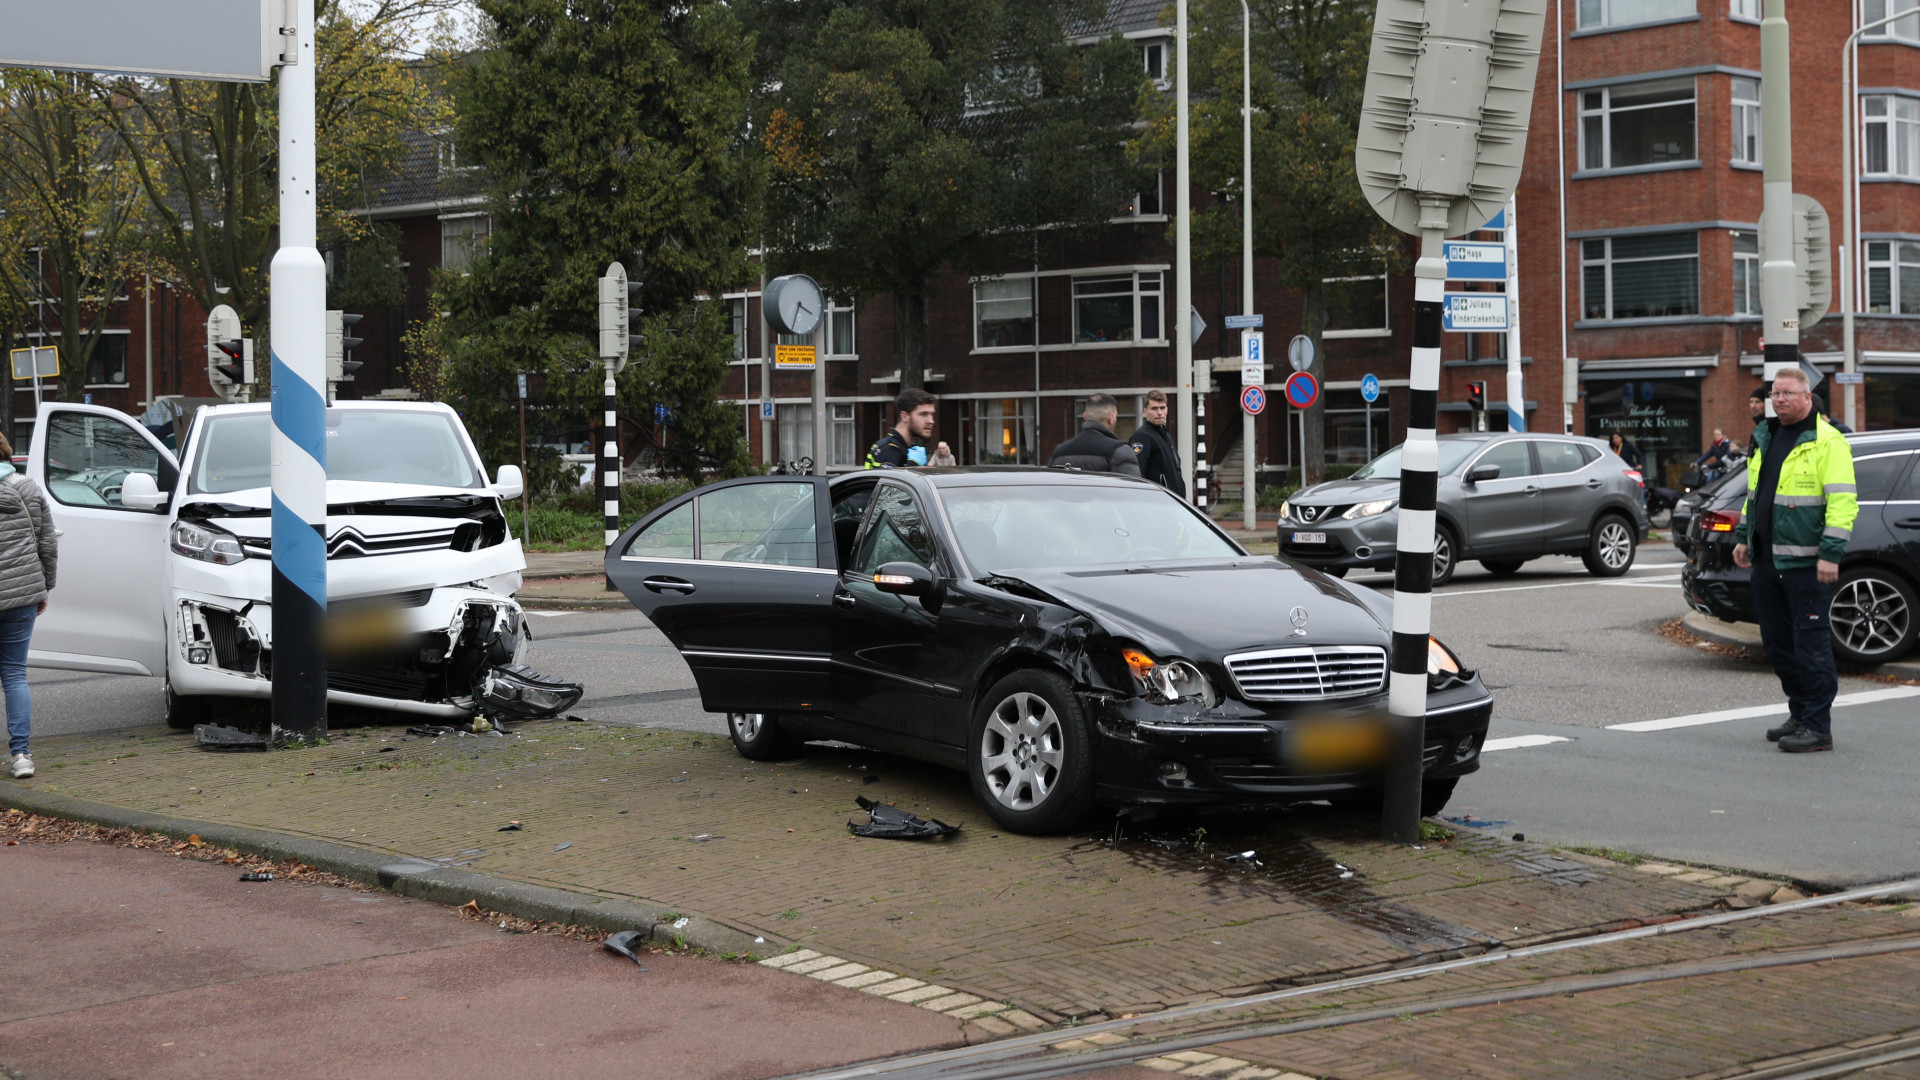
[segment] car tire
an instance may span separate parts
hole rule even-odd
[[[1027,668],[1000,679],[980,700],[968,745],[968,772],[975,793],[995,823],[1013,833],[1040,835],[1065,833],[1087,822],[1095,808],[1095,783],[1092,764],[1092,728],[1079,700],[1065,680],[1050,672]]]
[[[1432,585],[1437,588],[1449,582],[1458,565],[1459,541],[1452,528],[1444,523],[1436,523],[1434,538],[1433,568]]]
[[[212,722],[212,698],[205,696],[176,694],[169,679],[163,683],[164,717],[169,727],[179,730],[190,730],[199,724]]]
[[[1594,576],[1611,577],[1623,575],[1632,567],[1637,549],[1637,536],[1633,524],[1623,517],[1615,514],[1606,514],[1596,522],[1582,557],[1587,570]]]
[[[1506,576],[1511,575],[1519,571],[1524,564],[1525,560],[1481,560],[1481,565],[1487,570],[1495,575]]]
[[[1839,659],[1863,666],[1873,666],[1900,658],[1910,650],[1920,629],[1920,597],[1906,579],[1873,566],[1844,570],[1833,589],[1830,604],[1830,622],[1834,653]]]
[[[740,755],[750,760],[761,761],[786,760],[793,756],[799,745],[783,727],[777,714],[763,713],[728,713],[728,729],[730,737]]]
[[[1422,818],[1436,816],[1442,812],[1450,800],[1458,783],[1458,778],[1425,780],[1422,785],[1420,812]]]

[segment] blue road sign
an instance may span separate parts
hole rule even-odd
[[[1241,403],[1244,411],[1252,415],[1259,415],[1263,410],[1266,403],[1266,396],[1264,391],[1259,385],[1250,385],[1243,388],[1241,396]]]
[[[774,418],[774,402],[770,401],[761,401],[760,418],[769,420]]]
[[[1506,251],[1504,245],[1488,243],[1446,242],[1444,248],[1448,280],[1480,280],[1503,281],[1507,279]]]
[[[1483,228],[1489,230],[1504,230],[1505,226],[1504,213],[1504,208],[1500,213],[1496,214]]]
[[[1317,382],[1310,373],[1302,371],[1290,375],[1285,385],[1285,393],[1288,403],[1297,408],[1304,409],[1311,407],[1318,398],[1319,390]]]
[[[1245,329],[1264,328],[1264,314],[1253,314],[1251,315],[1230,315],[1225,318],[1225,328],[1230,329]]]
[[[1360,385],[1360,392],[1364,401],[1368,403],[1374,402],[1379,398],[1380,386],[1377,376],[1370,373],[1363,376]]]
[[[1503,331],[1508,329],[1508,315],[1507,298],[1504,294],[1477,292],[1450,292],[1445,294],[1446,305],[1443,311],[1443,330],[1455,332]]]

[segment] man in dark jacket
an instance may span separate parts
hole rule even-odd
[[[1078,469],[1091,472],[1109,472],[1140,477],[1141,471],[1133,446],[1117,437],[1112,429],[1117,417],[1117,405],[1112,395],[1096,393],[1088,398],[1083,414],[1084,423],[1080,434],[1057,446],[1049,462],[1050,467]]]
[[[1141,473],[1146,478],[1162,485],[1183,499],[1186,493],[1179,455],[1166,424],[1168,401],[1164,391],[1154,389],[1146,395],[1144,423],[1136,430],[1131,441]]]

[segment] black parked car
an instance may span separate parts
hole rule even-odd
[[[1691,527],[1695,518],[1706,508],[1724,505],[1726,493],[1736,488],[1740,497],[1733,500],[1732,507],[1737,514],[1746,491],[1746,472],[1743,459],[1739,466],[1683,495],[1676,501],[1668,523],[1673,545],[1690,559],[1693,554],[1693,533]]]
[[[1920,429],[1847,435],[1854,454],[1859,512],[1832,596],[1830,618],[1835,654],[1846,661],[1871,666],[1900,658],[1911,649],[1920,630],[1920,450]],[[1754,621],[1748,571],[1732,563],[1733,532],[1740,522],[1748,487],[1743,472],[1716,487],[1700,505],[1689,530],[1690,562],[1682,571],[1682,587],[1688,605],[1702,612],[1728,621]]]
[[[1160,487],[1138,479],[1017,467],[869,471],[834,478],[760,476],[707,486],[663,506],[621,535],[606,559],[608,576],[688,659],[707,711],[726,712],[735,747],[752,760],[786,757],[800,740],[840,739],[965,770],[992,818],[1014,832],[1056,832],[1081,824],[1097,805],[1378,798],[1392,603],[1379,593],[1246,551],[1195,510]],[[1438,813],[1461,776],[1476,769],[1492,703],[1478,676],[1436,640],[1430,642],[1423,812]]]

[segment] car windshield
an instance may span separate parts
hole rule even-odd
[[[440,412],[334,407],[327,411],[327,478],[335,480],[472,488],[480,485],[481,475],[470,458],[451,418]],[[197,493],[221,493],[268,486],[270,416],[266,412],[209,418],[190,470],[190,490]]]
[[[1352,475],[1350,479],[1396,479],[1400,477],[1402,446],[1396,446],[1380,455]],[[1470,455],[1484,444],[1478,441],[1444,441],[1438,443],[1438,474],[1444,475],[1450,474]]]
[[[1239,552],[1164,489],[1096,485],[1047,484],[942,488],[941,497],[964,555],[976,570],[987,573],[1028,568],[1066,568],[1113,563],[1239,556]]]

